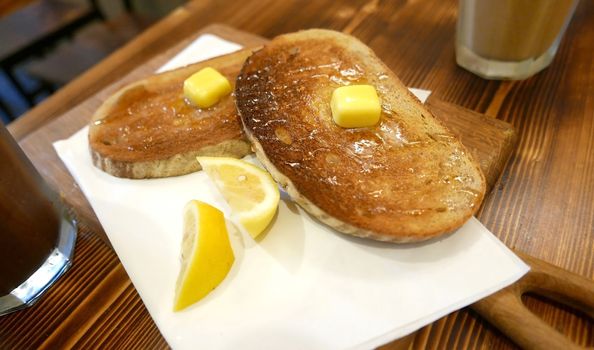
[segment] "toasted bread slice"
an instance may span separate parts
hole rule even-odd
[[[185,100],[183,92],[183,81],[197,71],[208,66],[215,68],[234,83],[244,61],[251,53],[250,49],[237,52],[146,78],[125,87],[107,99],[94,115],[89,130],[89,144],[93,162],[95,166],[114,176],[129,178],[155,178],[181,175],[201,170],[195,156],[228,156],[240,158],[251,152],[249,144],[243,134],[235,105],[234,96],[230,95],[225,97],[214,106],[207,109],[199,109]]]
[[[383,241],[404,242],[422,241],[455,230],[474,214],[482,201],[486,186],[483,174],[464,147],[405,87],[369,48],[353,37],[337,32],[325,30],[308,30],[277,37],[246,60],[236,84],[236,101],[246,134],[252,143],[258,158],[298,204],[316,218],[341,232]],[[330,105],[332,92],[337,87],[355,83],[375,85],[383,108],[380,122],[374,127],[347,129],[338,126],[333,122]]]

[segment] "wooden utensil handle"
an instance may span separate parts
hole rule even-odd
[[[531,270],[524,277],[514,284],[470,306],[483,317],[508,336],[517,344],[526,349],[584,349],[571,341],[530,311],[522,302],[522,294],[531,293],[543,296],[573,307],[594,319],[594,281],[572,273],[545,262],[521,253],[517,253],[525,262],[531,266]]]

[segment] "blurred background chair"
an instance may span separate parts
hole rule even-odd
[[[46,56],[28,63],[25,69],[30,76],[48,86],[59,87],[69,82],[133,38],[149,26],[155,20],[136,13],[131,0],[124,0],[125,12],[117,17],[107,20],[90,24],[78,31],[72,40],[62,43]]]
[[[2,70],[0,78],[0,116],[5,122],[9,122],[100,61],[139,34],[151,24],[185,1],[177,0],[22,0],[26,5],[19,8],[6,10],[6,4],[13,4],[20,1],[0,0],[0,61]]]
[[[24,62],[36,56],[42,55],[53,47],[60,40],[70,36],[78,29],[94,20],[104,18],[95,0],[82,3],[75,3],[58,0],[39,0],[37,1],[14,1],[3,3],[1,8],[3,12],[0,21],[0,66],[3,76],[7,80],[2,87],[3,93],[11,87],[22,98],[29,107],[35,105],[35,96],[48,87],[38,84],[31,84],[19,78],[18,68]],[[14,115],[12,109],[3,101],[0,109],[10,117]]]

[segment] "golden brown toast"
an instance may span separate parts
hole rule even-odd
[[[259,159],[296,202],[316,218],[341,232],[383,241],[404,242],[421,241],[450,232],[459,227],[477,211],[485,192],[485,181],[480,169],[463,146],[406,88],[369,48],[353,37],[337,32],[325,30],[307,30],[278,37],[248,58],[236,83],[236,100],[244,129]],[[333,122],[330,106],[332,92],[337,87],[354,83],[375,85],[382,105],[381,121],[374,127],[349,129],[341,128]]]
[[[233,85],[244,61],[251,54],[251,50],[242,50],[237,52],[146,78],[125,87],[107,99],[94,115],[89,130],[89,144],[94,165],[115,176],[130,178],[150,178],[176,176],[200,170],[200,166],[194,157],[203,155],[242,157],[250,152],[250,146],[243,134],[235,105],[234,96],[230,95],[225,97],[214,106],[207,109],[199,109],[185,100],[183,92],[183,82],[190,75],[207,66],[213,67],[226,76]]]

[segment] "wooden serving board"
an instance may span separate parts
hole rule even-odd
[[[199,36],[206,33],[214,34],[247,47],[255,47],[266,43],[266,39],[222,25],[211,25],[147,62],[119,80],[38,130],[21,140],[20,145],[49,184],[60,193],[66,203],[75,209],[77,216],[95,232],[101,235],[104,240],[109,243],[99,222],[88,202],[67,170],[53,149],[52,142],[67,138],[87,124],[95,111],[107,97],[125,85],[150,75]],[[504,122],[431,97],[426,101],[430,109],[440,119],[460,138],[463,143],[480,163],[482,169],[485,174],[490,188],[495,184],[513,148],[516,134],[511,126]]]

